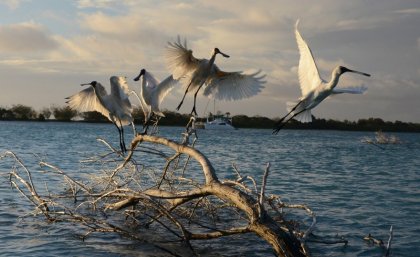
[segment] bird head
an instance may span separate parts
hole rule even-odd
[[[138,81],[142,75],[144,75],[146,71],[145,69],[141,69],[141,70],[138,76],[134,78],[134,81]]]
[[[372,75],[363,72],[352,70],[347,68],[343,66],[339,66],[336,68],[336,72],[340,75],[346,72],[351,72],[355,73],[369,77]]]
[[[84,83],[80,85],[82,86],[91,85],[89,86],[95,87],[97,85],[97,81],[93,81],[89,83]]]
[[[220,54],[224,57],[227,58],[231,57],[230,56],[222,52],[216,47],[215,49],[214,47],[213,53],[214,55],[219,54]]]

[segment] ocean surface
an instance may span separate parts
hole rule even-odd
[[[279,194],[285,202],[308,205],[315,213],[318,220],[314,234],[327,237],[342,236],[350,242],[346,245],[340,244],[329,245],[317,243],[309,243],[312,256],[382,256],[383,250],[364,241],[363,237],[369,234],[384,241],[388,240],[390,225],[394,228],[391,256],[420,256],[420,134],[402,133],[388,133],[398,137],[403,143],[379,147],[361,142],[364,137],[375,137],[373,132],[315,131],[282,130],[277,136],[272,135],[270,130],[239,129],[234,131],[211,131],[199,130],[196,147],[207,156],[215,167],[220,179],[234,178],[232,163],[236,164],[243,175],[252,175],[260,182],[267,162],[271,164],[266,193]],[[30,215],[33,208],[16,189],[11,188],[7,173],[17,164],[9,158],[2,158],[0,164],[0,256],[168,256],[149,245],[145,245],[113,234],[95,234],[84,241],[80,240],[74,227],[64,224],[48,224],[42,216]],[[71,175],[77,176],[79,172],[86,172],[79,161],[108,149],[96,140],[99,136],[118,148],[118,133],[112,124],[63,123],[55,122],[0,122],[0,153],[9,150],[14,152],[34,174],[41,169],[37,163],[42,160],[54,165]],[[270,246],[253,236],[232,236],[212,242],[193,243],[200,256],[273,256]],[[160,135],[175,140],[180,140],[183,127],[160,127]],[[131,129],[127,127],[126,132],[127,146],[132,137]],[[41,186],[48,183],[43,175]],[[309,217],[304,221],[311,222]]]

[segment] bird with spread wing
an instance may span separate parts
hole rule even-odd
[[[219,100],[237,100],[251,97],[258,94],[263,89],[264,79],[265,75],[261,75],[261,71],[249,74],[245,74],[241,72],[226,72],[219,69],[214,62],[217,54],[229,59],[229,56],[215,47],[212,53],[210,59],[198,59],[193,56],[192,50],[188,49],[186,41],[183,44],[178,36],[178,42],[169,43],[166,52],[166,57],[167,65],[175,80],[179,80],[181,84],[186,88],[182,100],[176,109],[179,110],[185,98],[187,93],[194,90],[194,104],[191,113],[197,115],[196,108],[196,102],[197,94],[204,85],[205,88],[203,94],[208,97],[212,97]]]
[[[131,90],[130,90],[125,77],[117,76],[113,76],[110,78],[111,92],[109,95],[106,90],[99,82],[95,81],[88,83],[81,84],[82,87],[88,85],[89,87],[67,98],[69,107],[80,112],[87,112],[96,111],[100,113],[113,123],[117,127],[119,134],[121,150],[123,153],[127,151],[124,140],[124,133],[123,126],[132,125],[135,136],[136,132],[132,116],[132,107],[128,97]]]
[[[312,118],[311,109],[315,108],[320,103],[326,98],[331,95],[344,93],[361,94],[365,92],[367,88],[365,86],[341,88],[335,88],[339,81],[340,76],[346,72],[351,72],[370,77],[370,74],[352,70],[342,66],[338,66],[332,71],[331,80],[328,82],[322,79],[319,74],[317,66],[314,59],[310,48],[303,38],[298,30],[299,19],[295,25],[295,35],[300,55],[298,73],[299,81],[302,95],[297,102],[287,102],[287,109],[288,113],[276,123],[273,133],[274,134],[278,133],[290,119],[295,119],[301,122],[311,122]]]
[[[172,74],[160,82],[149,72],[142,68],[138,76],[134,78],[134,81],[139,81],[142,77],[140,95],[135,94],[139,100],[144,114],[145,119],[144,124],[144,129],[143,133],[146,133],[150,122],[153,117],[157,118],[156,119],[155,125],[161,117],[166,117],[160,109],[160,106],[163,100],[173,88],[177,81],[173,79]]]

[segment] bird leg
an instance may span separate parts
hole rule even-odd
[[[121,140],[123,148],[123,151],[124,153],[128,151],[127,150],[125,143],[124,135],[124,131],[122,123],[120,119],[119,120],[121,128]]]
[[[288,117],[292,112],[294,112],[298,106],[302,103],[303,99],[302,99],[283,117],[276,123],[275,128],[273,132],[273,134],[277,134],[281,128],[283,128],[287,122],[297,115],[301,113],[307,109],[305,109],[295,114],[290,118],[283,122],[287,116]]]
[[[188,93],[190,87],[192,83],[192,81],[191,81],[185,91],[183,97],[181,101],[177,107],[176,110],[179,111],[179,110],[182,105],[187,93]]]
[[[194,103],[193,108],[191,112],[191,115],[195,114],[193,115],[197,116],[198,115],[196,111],[196,99],[197,95],[201,88],[204,84],[201,84],[198,88],[194,94]]]
[[[307,110],[308,109],[304,109],[294,114],[288,119],[285,122],[281,123],[274,129],[273,134],[277,134],[287,123],[288,122],[296,116],[303,112]]]
[[[143,124],[143,132],[140,134],[145,135],[147,134],[148,126],[149,128],[150,116],[149,118],[145,118],[145,122]]]
[[[124,146],[123,146],[121,138],[122,138],[121,132],[120,128],[115,121],[111,122],[115,125],[118,130],[119,134],[119,140],[121,151],[121,153],[125,153]]]
[[[153,115],[153,116],[155,119],[153,123],[153,125],[152,134],[157,133],[158,129],[158,122],[160,121],[161,117],[156,115]]]

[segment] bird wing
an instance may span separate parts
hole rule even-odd
[[[149,72],[145,72],[144,76],[143,74],[142,87],[142,97],[146,104],[149,105],[151,104],[152,94],[154,90],[158,87],[159,81]]]
[[[165,58],[169,69],[172,73],[174,79],[179,79],[189,73],[190,73],[199,67],[199,60],[194,57],[191,50],[187,48],[186,39],[182,45],[179,36],[178,38],[177,42],[168,42],[168,46],[165,53]]]
[[[117,98],[115,99],[121,101],[122,106],[125,110],[125,111],[130,113],[132,112],[132,108],[131,104],[129,100],[129,95],[132,90],[129,87],[126,78],[122,76],[113,76],[110,78],[111,90],[111,96]]]
[[[261,70],[251,74],[244,74],[241,72],[225,72],[218,69],[216,65],[214,65],[214,71],[205,88],[204,93],[205,96],[211,96],[217,99],[222,100],[237,100],[245,98],[248,98],[257,94],[264,88],[263,84],[267,81],[264,80],[265,75],[261,75]]]
[[[351,87],[339,88],[334,88],[332,92],[332,94],[340,94],[344,93],[357,94],[363,94],[367,89],[368,88],[364,85],[360,85],[362,86]]]
[[[95,90],[97,90],[97,93],[103,97],[106,97],[107,94],[105,89],[100,83],[96,83],[96,89],[91,86],[65,99],[68,99],[66,103],[68,104],[70,108],[76,110],[80,112],[85,112],[96,111],[100,113],[109,119],[110,119],[110,115],[109,111],[105,108],[96,95]]]
[[[170,75],[162,81],[154,91],[153,94],[153,99],[155,99],[158,108],[163,100],[166,96],[173,88],[177,83],[177,80],[173,79],[173,77],[174,76]]]
[[[301,91],[303,97],[309,92],[317,87],[322,81],[319,74],[318,69],[313,57],[311,50],[307,44],[302,37],[298,30],[298,26],[299,20],[295,23],[295,31],[296,39],[300,55],[298,72]]]

